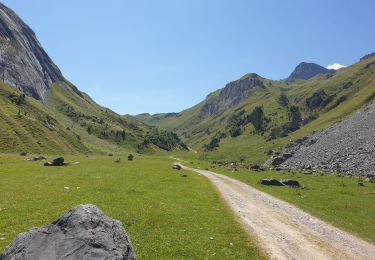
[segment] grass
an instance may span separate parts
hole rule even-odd
[[[119,150],[118,146],[105,141],[88,134],[86,130],[73,122],[67,117],[53,110],[53,109],[30,97],[26,97],[23,103],[18,104],[11,100],[10,96],[17,97],[21,96],[21,93],[12,87],[0,82],[0,131],[2,134],[0,137],[0,149],[2,153],[30,152],[37,153],[48,153],[85,154],[95,152],[114,152]],[[50,96],[54,96],[54,90]]]
[[[220,173],[239,180],[276,197],[286,201],[319,218],[375,244],[375,222],[374,218],[375,214],[375,183],[366,182],[364,187],[358,186],[358,181],[357,177],[340,177],[331,174],[323,175],[308,175],[300,173],[281,173],[273,171],[257,172],[239,168],[238,172],[232,173],[225,167],[219,167],[211,168],[210,163],[194,161],[193,166],[203,168],[210,168],[212,171]],[[284,187],[263,186],[257,183],[262,178],[291,179],[296,179],[305,187],[302,189],[295,189]]]
[[[65,167],[43,167],[41,162],[24,161],[17,155],[0,155],[0,251],[15,238],[17,234],[35,226],[39,227],[51,222],[76,205],[91,203],[96,205],[112,218],[122,221],[133,243],[138,259],[258,259],[260,254],[257,246],[240,227],[211,184],[203,177],[190,172],[172,170],[170,165],[173,161],[165,157],[137,156],[133,162],[127,161],[125,156],[101,157],[97,156],[87,157],[67,156],[66,161],[80,161],[81,165]],[[122,159],[120,163],[114,163],[118,157]],[[187,177],[180,177],[185,173]]]
[[[266,88],[255,91],[244,100],[231,107],[231,99],[227,99],[227,106],[222,106],[222,101],[215,103],[222,90],[217,90],[200,103],[175,115],[163,114],[137,116],[140,120],[156,126],[177,132],[190,147],[197,151],[201,160],[237,160],[241,157],[252,163],[265,162],[267,150],[279,150],[291,141],[324,129],[350,115],[359,109],[364,107],[374,98],[375,74],[375,66],[367,66],[375,60],[375,57],[349,66],[331,77],[316,77],[306,81],[301,80],[291,84],[281,81],[276,81],[261,79]],[[270,119],[264,136],[255,134],[251,125],[241,126],[242,132],[240,136],[233,138],[228,135],[220,141],[220,147],[213,151],[204,151],[203,145],[208,144],[217,133],[228,133],[228,120],[242,110],[249,114],[258,106],[263,107],[265,114]],[[302,126],[297,130],[282,138],[280,134],[281,128],[289,122],[288,107],[281,107],[278,101],[281,93],[289,98],[289,106],[298,106],[304,119],[317,118]],[[328,96],[335,97],[324,107],[320,107],[312,110],[306,104],[306,100],[323,89]],[[202,113],[202,109],[205,105],[209,107],[219,107],[219,113],[209,114]],[[279,133],[276,140],[267,141],[272,129]],[[245,95],[246,91],[238,93],[238,99]],[[349,83],[351,87],[343,87]],[[338,100],[344,100],[340,104]]]

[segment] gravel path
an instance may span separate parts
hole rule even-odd
[[[253,237],[256,237],[262,247],[264,248],[270,259],[375,259],[375,246],[365,241],[336,228],[304,212],[296,207],[249,186],[239,181],[220,174],[208,171],[195,169],[181,165],[184,169],[196,172],[208,178],[217,188],[226,202],[235,213],[246,231]]]

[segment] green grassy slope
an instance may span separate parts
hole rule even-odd
[[[124,225],[133,243],[138,259],[260,259],[257,245],[241,228],[214,188],[206,178],[190,172],[172,170],[170,165],[173,161],[164,157],[136,156],[134,161],[130,162],[124,159],[119,163],[115,163],[113,158],[107,156],[101,157],[67,156],[67,161],[80,161],[81,165],[66,167],[43,167],[41,162],[33,162],[23,161],[17,156],[0,155],[0,252],[15,238],[17,234],[36,226],[40,227],[51,222],[76,205],[90,203],[96,205],[111,217],[120,220]],[[184,173],[188,177],[181,177]]]
[[[177,136],[162,131],[158,131],[130,117],[123,117],[108,109],[98,105],[87,95],[81,92],[69,83],[54,84],[44,104],[32,98],[25,96],[14,88],[0,82],[0,129],[2,133],[0,141],[0,152],[28,152],[49,154],[54,153],[63,153],[67,154],[74,153],[92,153],[125,152],[129,150],[141,152],[160,152],[164,150],[185,149],[184,145]],[[161,141],[150,142],[151,137],[155,138],[162,136]],[[165,142],[169,146],[162,146]]]
[[[245,92],[245,98],[238,103],[231,106],[222,101],[218,101],[223,92],[229,92],[230,85],[211,94],[202,102],[191,108],[176,114],[141,115],[137,118],[149,124],[154,125],[177,132],[189,146],[198,151],[199,157],[207,159],[227,159],[238,160],[242,157],[251,162],[263,162],[267,157],[267,151],[273,149],[279,149],[293,139],[300,138],[325,128],[347,116],[374,99],[375,95],[375,55],[337,72],[333,75],[319,75],[309,80],[301,80],[291,83],[283,81],[274,81],[265,79],[253,74],[249,74],[238,80],[238,86],[243,81],[249,78],[255,78],[260,80],[264,88],[256,88],[249,94]],[[261,107],[264,113],[260,130],[254,128],[254,122],[249,122],[252,114],[257,107]],[[301,116],[295,128],[291,127],[293,119],[292,109],[297,109]],[[208,150],[206,146],[218,140],[218,146]],[[212,113],[205,113],[206,108],[216,106],[216,111]],[[237,95],[239,99],[243,98],[244,92],[239,91]],[[286,97],[287,103],[281,102],[281,96]]]
[[[9,152],[32,151],[36,153],[51,153],[57,150],[68,153],[73,153],[79,151],[84,152],[88,152],[88,148],[78,137],[77,133],[72,131],[68,131],[64,125],[51,115],[47,108],[39,102],[29,97],[25,97],[13,88],[0,82],[0,147],[2,152]]]

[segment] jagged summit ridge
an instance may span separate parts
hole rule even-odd
[[[0,2],[0,80],[15,87],[26,94],[40,100],[44,100],[52,83],[63,81],[64,79],[58,67],[56,66],[42,47],[31,28],[27,25],[10,9]]]

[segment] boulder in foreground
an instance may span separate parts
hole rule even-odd
[[[27,232],[19,234],[15,240],[6,248],[0,258],[3,260],[19,260],[46,259],[50,260],[59,259],[64,260],[87,259],[117,259],[122,260],[131,259],[135,259],[135,254],[131,242],[124,229],[121,222],[112,219],[108,217],[94,205],[79,205],[68,212],[51,224],[49,224],[42,228],[34,228]]]

